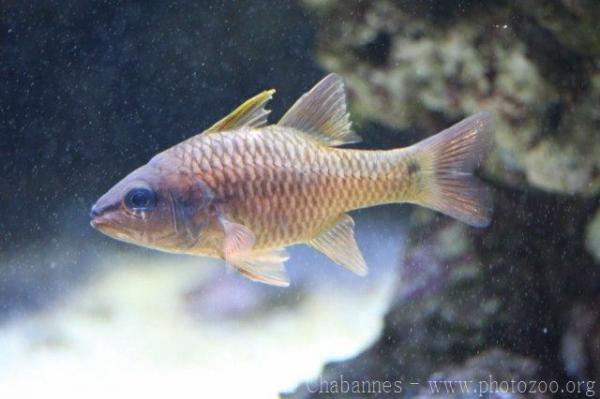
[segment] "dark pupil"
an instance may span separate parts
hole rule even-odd
[[[154,206],[154,195],[150,190],[143,188],[132,189],[127,195],[126,198],[126,202],[127,206],[135,210],[148,210]]]
[[[149,204],[149,199],[147,193],[143,191],[136,191],[132,196],[131,198],[131,202],[133,206],[138,207],[145,207]]]

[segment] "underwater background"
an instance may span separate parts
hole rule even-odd
[[[1,130],[0,144],[0,397],[30,397],[58,393],[65,397],[134,395],[229,398],[322,397],[366,398],[493,397],[597,397],[600,374],[600,42],[600,3],[594,0],[457,1],[260,0],[211,2],[2,1],[0,15]],[[329,71],[345,79],[354,129],[364,138],[358,148],[391,148],[409,145],[485,108],[496,113],[495,149],[479,173],[494,190],[495,213],[490,227],[478,230],[416,206],[399,205],[356,211],[357,241],[371,270],[368,278],[358,278],[306,248],[293,248],[288,267],[293,285],[285,290],[257,284],[229,272],[215,260],[165,254],[110,240],[89,227],[89,210],[94,201],[120,178],[166,148],[205,129],[244,100],[265,89],[277,88],[270,119],[275,122],[295,100]],[[471,381],[467,390],[458,381]]]

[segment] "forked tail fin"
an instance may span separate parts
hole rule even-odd
[[[492,143],[494,128],[494,116],[488,112],[481,112],[467,118],[447,129],[408,148],[409,156],[408,170],[415,180],[415,202],[426,207],[436,210],[475,227],[484,227],[490,224],[492,210],[492,202],[490,193],[483,183],[472,174],[488,153]],[[415,162],[412,168],[418,170],[411,174],[411,162]]]

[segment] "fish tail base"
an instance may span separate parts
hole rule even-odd
[[[437,134],[420,142],[409,148],[408,172],[411,176],[415,202],[420,205],[433,209],[475,227],[484,227],[490,224],[492,210],[492,201],[490,192],[479,179],[473,176],[473,172],[480,164],[490,150],[494,129],[494,118],[490,112],[482,112],[472,116]]]

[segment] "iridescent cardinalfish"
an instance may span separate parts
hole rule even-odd
[[[273,285],[286,286],[290,284],[283,264],[288,258],[285,247],[300,243],[306,244],[358,275],[367,275],[367,266],[354,237],[354,222],[348,211],[383,204],[408,202],[433,209],[473,226],[483,227],[489,224],[491,215],[490,197],[485,187],[472,173],[488,152],[494,128],[493,116],[487,112],[478,113],[437,134],[409,147],[390,150],[363,150],[337,148],[342,145],[359,142],[359,136],[351,130],[343,82],[337,74],[330,74],[299,99],[276,124],[268,125],[265,106],[276,90],[267,90],[248,100],[227,116],[202,133],[188,139],[156,155],[145,165],[133,171],[99,199],[91,210],[92,226],[111,237],[127,242],[164,251],[220,258],[250,279]]]

